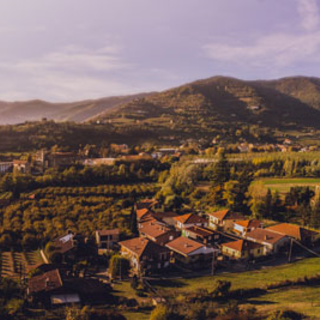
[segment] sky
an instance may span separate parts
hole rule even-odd
[[[0,0],[0,101],[16,101],[38,99],[56,102],[81,100],[142,92],[163,90],[199,79],[222,75],[245,79],[272,79],[295,75],[320,76],[320,0],[22,0]]]

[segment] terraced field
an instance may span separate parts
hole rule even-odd
[[[0,259],[1,265],[1,277],[8,277],[14,279],[19,279],[20,276],[28,275],[29,272],[34,269],[39,265],[43,263],[40,253],[37,251],[32,252],[26,252],[28,253],[20,252],[5,252],[1,253]]]

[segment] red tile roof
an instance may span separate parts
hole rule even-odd
[[[156,239],[156,238],[165,234],[171,231],[170,229],[158,223],[153,221],[154,222],[148,222],[142,223],[139,230],[143,233],[151,237]]]
[[[245,228],[258,228],[260,227],[262,223],[258,220],[254,219],[250,220],[244,220],[236,221],[235,224],[239,225]]]
[[[138,256],[139,258],[144,255],[156,255],[163,252],[168,252],[168,249],[159,245],[158,245],[150,240],[147,239],[142,237],[137,237],[139,238],[135,238],[120,242],[119,244],[132,252]]]
[[[150,209],[144,208],[136,210],[137,218],[140,219],[141,219],[148,214],[150,214],[152,213],[148,210]]]
[[[253,239],[259,242],[263,242],[271,244],[274,244],[285,237],[285,235],[280,234],[267,229],[265,229],[257,228],[247,234],[247,238]]]
[[[215,234],[215,232],[213,230],[202,227],[196,226],[192,226],[186,229],[186,230],[191,233],[198,235],[202,237],[205,237],[210,236]]]
[[[50,271],[38,276],[36,276],[30,279],[28,285],[29,293],[36,293],[44,291],[51,291],[59,288],[63,286],[63,283],[58,269],[53,269],[55,270]]]
[[[173,219],[183,224],[191,224],[204,223],[207,221],[204,218],[200,217],[197,215],[191,213],[189,214],[185,214],[181,216],[174,217]]]
[[[187,255],[201,248],[205,247],[204,245],[200,243],[185,237],[179,237],[174,240],[166,244],[167,247],[172,250],[182,254],[185,255]]]
[[[303,240],[304,238],[309,236],[313,236],[317,234],[317,232],[303,228],[299,226],[291,224],[286,223],[282,223],[267,228],[267,229],[281,234],[286,235],[299,240]]]
[[[226,247],[240,252],[244,252],[244,251],[262,247],[262,245],[260,244],[249,241],[243,240],[236,240],[238,241],[234,241],[222,244],[223,247]]]
[[[207,214],[210,216],[212,216],[219,219],[221,221],[225,220],[226,219],[232,219],[239,220],[244,218],[239,214],[231,212],[229,209],[227,209],[225,210],[219,211]]]

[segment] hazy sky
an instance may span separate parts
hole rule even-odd
[[[66,101],[164,89],[198,79],[218,75],[227,75],[244,79],[275,78],[293,75],[303,75],[320,76],[320,0],[0,0],[0,100],[22,100],[38,98],[53,101]]]

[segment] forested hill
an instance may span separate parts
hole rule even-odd
[[[227,124],[231,121],[241,124],[256,124],[261,127],[280,128],[320,127],[320,78],[294,77],[270,81],[246,81],[225,77],[214,77],[208,79],[196,81],[170,90],[132,101],[122,105],[103,115],[102,119],[109,119],[116,118],[121,115],[131,119],[139,119],[140,121],[162,119],[161,123],[165,126],[165,119],[170,123],[175,123],[179,126],[193,126],[197,121],[210,126],[215,125]]]
[[[43,119],[41,118],[46,118],[50,120],[83,122],[104,113],[105,111],[109,109],[130,101],[147,96],[147,93],[141,93],[141,94],[122,96],[116,96],[94,100],[90,100],[68,103],[51,103],[44,101],[36,100],[21,102],[6,102],[0,101],[0,124],[15,124],[27,121],[35,121]]]

